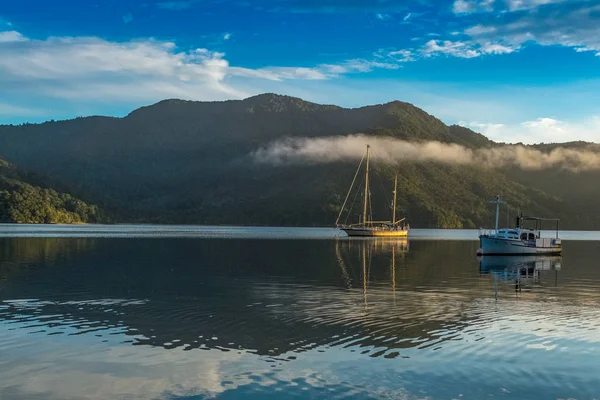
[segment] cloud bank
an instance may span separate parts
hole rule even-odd
[[[541,46],[559,46],[573,49],[577,52],[592,52],[600,57],[600,5],[597,1],[585,0],[568,1],[564,0],[456,0],[453,4],[452,10],[457,20],[454,22],[463,27],[450,33],[441,31],[437,32],[442,40],[430,40],[417,47],[400,49],[413,54],[412,60],[437,56],[464,58],[468,59],[489,55],[497,55],[514,53],[534,44]],[[394,54],[388,54],[392,59]]]
[[[362,59],[348,59],[335,64],[323,64],[306,67],[274,66],[254,69],[231,65],[224,53],[204,48],[182,50],[173,42],[147,38],[116,42],[94,37],[51,37],[44,39],[31,39],[16,31],[0,31],[0,86],[5,94],[45,96],[50,98],[67,100],[118,101],[155,101],[173,97],[197,100],[221,100],[247,97],[255,93],[249,82],[264,81],[307,80],[323,80],[332,79],[348,74],[363,73],[378,69],[395,69],[400,67],[396,63]],[[230,39],[231,33],[225,33],[222,40]]]
[[[482,133],[489,138],[496,141],[501,141],[514,143],[531,141],[533,139],[538,142],[554,143],[563,141],[569,138],[575,138],[590,142],[600,142],[600,116],[592,116],[576,123],[563,121],[553,118],[546,117],[524,122],[519,124],[483,123],[475,121],[467,122],[461,120],[458,124],[475,130]]]
[[[366,143],[371,146],[373,160],[389,163],[410,162],[433,162],[448,165],[470,165],[488,168],[517,167],[526,170],[537,170],[553,168],[560,168],[572,171],[600,170],[600,153],[586,150],[576,150],[559,147],[547,153],[520,145],[507,145],[475,150],[457,144],[432,141],[426,142],[411,142],[390,138],[375,137],[358,134],[346,136],[336,136],[320,138],[291,138],[275,141],[255,151],[250,155],[254,162],[277,166],[311,164],[323,164],[344,161],[358,161],[364,156]]]

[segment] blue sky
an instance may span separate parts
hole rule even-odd
[[[122,116],[140,106],[168,98],[203,100],[239,99],[267,91],[298,96],[311,101],[353,107],[396,100],[409,101],[448,123],[460,123],[500,141],[544,142],[578,140],[600,141],[600,1],[526,0],[456,0],[452,1],[332,0],[102,0],[90,1],[4,0],[0,2],[0,123],[34,122],[95,114]]]

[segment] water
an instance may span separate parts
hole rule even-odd
[[[467,233],[440,231],[417,231],[410,241],[343,240],[330,230],[175,227],[0,227],[0,399],[205,399],[355,398],[366,399],[585,399],[600,398],[600,248],[599,233],[570,233],[572,240],[564,240],[564,257],[547,259],[504,258],[476,260],[477,243]]]

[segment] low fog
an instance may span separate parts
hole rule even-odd
[[[309,164],[322,164],[343,161],[360,160],[365,153],[366,145],[371,145],[371,159],[389,163],[406,162],[433,162],[450,165],[476,165],[484,167],[516,167],[526,170],[538,170],[552,168],[559,168],[575,171],[600,170],[600,154],[592,151],[569,149],[559,147],[549,152],[543,152],[520,145],[504,145],[496,147],[475,150],[456,144],[433,141],[423,142],[412,142],[389,138],[376,137],[357,134],[358,135],[324,137],[320,138],[291,138],[275,141],[255,151],[251,155],[255,162],[277,166]]]

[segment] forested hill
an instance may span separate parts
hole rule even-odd
[[[318,137],[359,133],[418,141],[432,140],[459,144],[474,149],[498,145],[482,135],[460,126],[449,126],[415,106],[399,101],[353,109],[310,103],[294,97],[266,94],[239,101],[207,102],[167,100],[134,111],[124,118],[88,117],[65,121],[0,127],[0,152],[8,160],[26,169],[56,177],[96,204],[110,204],[119,221],[204,224],[332,226],[357,165],[341,163],[306,166],[280,167],[253,164],[247,155],[258,148],[283,137]],[[399,206],[413,227],[468,227],[491,226],[494,212],[486,200],[502,192],[510,204],[530,214],[562,218],[565,228],[600,229],[597,202],[600,195],[600,175],[595,172],[578,174],[555,170],[524,172],[520,170],[487,170],[470,166],[451,167],[432,163],[406,163],[395,166],[374,165],[373,181],[374,217],[388,218],[392,175],[399,173]]]
[[[24,171],[19,169],[0,158],[0,223],[14,222],[19,223],[92,223],[102,221],[101,213],[96,206],[91,206],[67,193],[60,193],[50,187],[53,183],[41,175]]]

